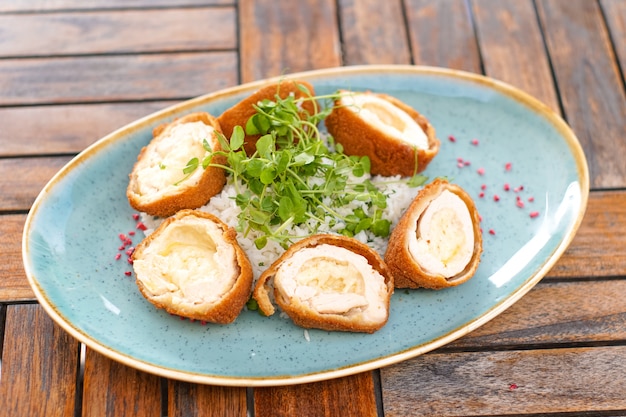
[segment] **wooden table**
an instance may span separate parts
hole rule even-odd
[[[3,0],[0,6],[0,249],[3,259],[0,265],[0,414],[11,416],[204,416],[450,416],[618,416],[626,416],[626,104],[624,82],[626,63],[626,0],[303,0],[91,0]],[[482,73],[515,85],[540,99],[561,114],[577,134],[587,156],[592,181],[588,209],[578,233],[563,257],[539,284],[503,314],[472,333],[436,351],[382,369],[333,380],[301,385],[252,389],[198,385],[166,379],[123,366],[79,344],[50,319],[36,301],[23,272],[20,243],[24,222],[34,199],[50,177],[80,151],[109,132],[137,118],[183,100],[237,84],[290,72],[354,64],[425,64]]]

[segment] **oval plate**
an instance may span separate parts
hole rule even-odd
[[[94,350],[131,367],[170,378],[199,383],[238,386],[264,386],[303,383],[348,375],[392,364],[425,353],[461,337],[501,313],[531,289],[547,273],[571,242],[586,209],[589,187],[588,168],[578,140],[561,118],[542,103],[509,85],[474,74],[437,68],[408,66],[363,66],[314,71],[288,76],[312,82],[318,95],[341,89],[368,90],[390,94],[408,103],[429,118],[442,142],[441,151],[425,172],[429,177],[446,176],[466,189],[474,197],[483,219],[484,253],[477,274],[464,285],[440,291],[420,290],[397,290],[392,298],[390,320],[384,328],[372,335],[305,330],[276,315],[270,318],[245,310],[232,325],[205,325],[184,321],[154,308],[139,293],[133,279],[124,275],[130,268],[124,259],[114,260],[120,244],[118,235],[136,227],[125,194],[128,177],[140,149],[150,141],[153,127],[195,110],[217,115],[273,79],[242,85],[187,101],[141,119],[106,136],[78,155],[45,186],[27,217],[23,238],[23,256],[27,277],[41,305],[62,328]]]

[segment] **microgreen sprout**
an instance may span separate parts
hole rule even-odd
[[[382,215],[387,205],[387,196],[369,179],[370,161],[367,156],[349,156],[343,153],[342,146],[320,132],[318,125],[332,110],[332,105],[339,93],[322,96],[312,96],[304,86],[300,86],[306,97],[295,98],[292,94],[282,99],[277,93],[274,100],[265,99],[255,104],[256,113],[242,126],[235,127],[229,139],[218,133],[218,139],[222,149],[214,151],[204,140],[207,155],[201,162],[196,158],[191,159],[183,170],[184,175],[189,175],[199,167],[220,166],[230,174],[237,193],[235,201],[241,212],[238,219],[238,231],[245,235],[256,230],[255,246],[259,249],[263,248],[271,238],[286,248],[294,238],[290,233],[291,225],[306,227],[309,234],[315,234],[322,224],[328,223],[332,230],[347,236],[353,236],[364,231],[378,237],[388,237],[392,223]],[[243,146],[247,134],[258,136],[255,154],[247,155]],[[411,186],[421,186],[427,178],[416,175],[406,181]],[[227,165],[217,165],[211,162],[215,155],[226,156]],[[311,101],[315,110],[311,115],[302,106],[303,99]],[[345,214],[345,207],[351,204],[357,207],[351,214]],[[331,105],[319,106],[320,100]]]

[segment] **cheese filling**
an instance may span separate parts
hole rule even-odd
[[[462,272],[469,263],[473,255],[474,239],[473,225],[468,208],[461,198],[448,190],[444,190],[439,196],[432,201],[416,222],[415,233],[409,241],[409,251],[417,263],[429,273],[440,274],[448,279]]]
[[[414,120],[404,111],[388,101],[373,94],[357,93],[343,95],[341,102],[372,126],[387,135],[416,147],[416,148],[425,150],[429,147],[427,135],[418,123]]]
[[[201,304],[217,302],[232,288],[239,274],[239,270],[234,247],[223,239],[221,230],[213,221],[186,216],[172,223],[158,234],[144,251],[144,256],[133,263],[137,277],[154,296],[171,295],[174,304]]]
[[[202,142],[206,139],[213,149],[216,145],[216,139],[214,133],[214,128],[199,121],[175,125],[166,136],[159,138],[140,161],[140,165],[136,171],[138,188],[137,193],[148,200],[157,199],[176,190],[179,184],[183,179],[185,184],[196,185],[202,175],[202,169],[196,169],[187,179],[183,170],[191,159],[196,158],[201,162],[207,154]]]
[[[335,314],[348,316],[361,315],[365,321],[378,322],[383,321],[387,318],[386,303],[387,290],[383,276],[371,267],[364,257],[341,247],[325,244],[314,247],[302,249],[281,264],[274,277],[274,284],[284,297],[290,300],[296,300],[321,314]]]

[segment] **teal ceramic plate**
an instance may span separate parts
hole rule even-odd
[[[390,93],[414,107],[429,118],[442,142],[441,151],[425,172],[431,177],[446,175],[473,195],[483,219],[484,254],[476,275],[464,285],[440,291],[420,290],[397,290],[392,299],[390,319],[384,328],[371,335],[309,330],[307,334],[288,320],[275,316],[267,319],[252,311],[244,311],[232,325],[203,325],[181,320],[156,309],[139,294],[133,279],[123,275],[130,267],[124,260],[114,260],[120,243],[118,235],[136,227],[125,194],[128,175],[141,147],[150,141],[152,127],[189,112],[201,110],[217,115],[267,82],[257,82],[205,95],[150,115],[108,135],[77,156],[46,185],[29,213],[23,236],[23,257],[27,276],[41,305],[67,332],[91,348],[119,362],[160,376],[200,383],[240,386],[263,386],[302,383],[347,375],[396,363],[445,345],[494,318],[530,290],[551,268],[570,243],[580,223],[586,206],[589,184],[587,166],[578,140],[557,114],[527,94],[495,80],[463,72],[435,68],[406,66],[347,67],[296,74],[290,77],[309,80],[320,95],[342,88]]]

